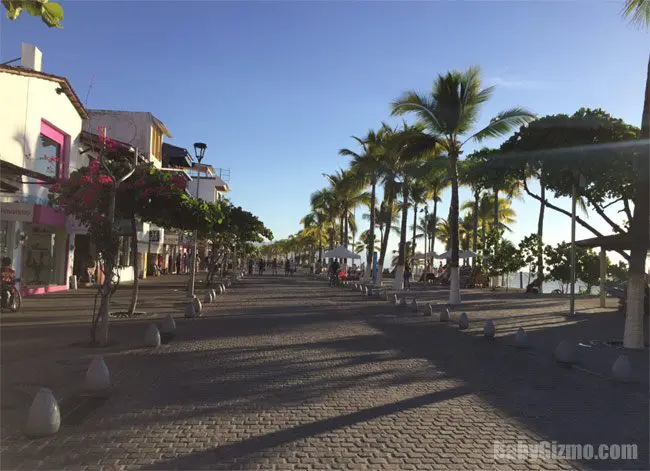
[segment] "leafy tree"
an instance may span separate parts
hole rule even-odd
[[[41,18],[43,22],[50,27],[63,28],[61,22],[64,18],[64,13],[60,4],[46,0],[2,0],[2,3],[6,10],[6,17],[12,21],[17,19],[24,10],[32,16],[37,16]]]
[[[639,129],[613,117],[601,109],[582,108],[570,116],[562,114],[545,116],[523,127],[500,147],[505,153],[504,158],[492,159],[489,165],[498,171],[518,172],[526,193],[546,207],[571,217],[571,213],[551,203],[545,196],[532,193],[525,180],[534,175],[540,180],[542,189],[552,191],[556,197],[570,197],[579,175],[584,175],[587,185],[579,191],[589,208],[593,208],[616,233],[626,233],[624,229],[607,214],[606,209],[619,202],[628,219],[632,219],[631,204],[636,194],[635,185],[634,154],[626,151],[611,151],[606,157],[587,152],[577,152],[581,149],[587,150],[589,145],[628,141],[639,137]],[[575,221],[596,235],[603,236],[600,232],[578,216]],[[541,152],[549,149],[564,149],[558,153]],[[621,256],[629,257],[621,251]],[[570,151],[570,158],[565,154]]]
[[[471,131],[476,124],[481,106],[491,98],[494,87],[481,88],[480,68],[473,67],[463,72],[452,71],[437,77],[430,94],[419,94],[415,92],[408,92],[393,104],[393,114],[414,113],[433,138],[437,139],[443,153],[448,155],[448,167],[452,190],[450,210],[450,226],[452,238],[450,267],[452,275],[449,302],[453,304],[460,304],[459,277],[459,230],[458,163],[464,144],[471,140],[480,142],[488,138],[503,136],[516,126],[520,126],[534,119],[534,114],[522,108],[513,108],[502,112],[492,119],[486,127],[476,132]]]
[[[487,248],[484,254],[483,263],[484,268],[489,276],[507,275],[511,273],[515,273],[525,265],[525,261],[521,252],[512,242],[507,239],[503,238],[503,229],[497,229],[490,232],[488,239]],[[506,287],[509,287],[507,283]]]
[[[536,278],[528,285],[527,290],[534,287],[541,291],[543,280],[544,280],[543,261],[544,246],[542,238],[537,234],[533,233],[523,238],[519,244],[519,249],[522,255],[525,266],[528,267],[530,275],[536,274]],[[542,257],[541,262],[538,254],[542,253]]]
[[[616,283],[622,283],[626,281],[628,277],[628,272],[629,268],[627,264],[623,261],[619,261],[617,265],[609,265],[608,270],[608,274],[610,279]]]

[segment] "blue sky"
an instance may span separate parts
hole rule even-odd
[[[36,44],[43,52],[43,70],[68,77],[83,100],[93,79],[87,107],[153,112],[173,133],[172,143],[190,148],[197,139],[209,144],[205,160],[214,165],[231,169],[232,200],[258,214],[279,238],[299,230],[298,220],[309,211],[309,194],[326,184],[320,173],[333,171],[347,163],[337,150],[354,145],[350,135],[361,135],[390,117],[389,103],[407,89],[427,90],[438,73],[480,64],[486,83],[498,85],[496,93],[481,115],[482,124],[502,109],[521,104],[540,115],[576,111],[580,106],[600,107],[632,124],[640,124],[645,74],[650,44],[647,32],[631,27],[620,16],[620,2],[151,2],[65,2],[64,30],[47,29],[39,20],[24,15],[16,23],[1,19],[0,54],[3,61],[19,56],[21,41]],[[511,239],[517,240],[536,229],[537,203],[527,200],[513,203],[518,216]],[[549,243],[570,238],[570,221],[548,210],[545,237]],[[594,213],[589,222],[607,233],[612,232]],[[446,194],[440,212],[446,216],[449,198]],[[579,228],[577,237],[588,237],[592,234]],[[461,201],[470,197],[466,190],[461,190]],[[568,200],[559,200],[561,207],[570,208]]]

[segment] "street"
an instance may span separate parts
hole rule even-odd
[[[371,300],[349,290],[328,288],[325,282],[300,276],[251,276],[236,284],[198,319],[183,319],[181,308],[176,308],[177,335],[170,343],[153,350],[138,345],[150,319],[122,320],[112,323],[111,336],[118,344],[105,350],[75,347],[73,360],[61,356],[74,337],[83,340],[86,323],[51,323],[41,328],[16,321],[3,325],[2,365],[3,421],[2,469],[342,469],[420,470],[425,469],[648,469],[648,387],[637,384],[617,384],[607,379],[558,366],[551,356],[537,349],[521,350],[459,331],[453,323],[417,322],[407,315],[394,316],[397,310],[386,302]],[[494,459],[494,443],[535,443],[545,441],[572,444],[638,444],[638,459],[625,461],[515,460]],[[30,403],[20,395],[16,376],[29,376],[30,394],[42,386],[62,391],[62,429],[53,437],[29,440],[17,429]],[[103,353],[114,381],[110,396],[66,416],[91,357]],[[187,277],[167,277],[160,281],[165,292],[180,288]],[[5,394],[15,394],[14,408],[5,407]],[[52,354],[44,357],[41,352],[51,340]],[[171,295],[164,302],[169,310],[174,304]],[[153,299],[143,301],[154,312]]]

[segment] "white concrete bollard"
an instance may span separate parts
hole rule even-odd
[[[171,314],[168,314],[164,319],[162,323],[161,328],[160,330],[161,334],[174,334],[176,329],[176,326],[174,318]]]
[[[41,388],[35,397],[29,409],[26,425],[26,434],[31,437],[39,437],[51,435],[57,433],[60,427],[61,421],[59,406],[51,390],[46,388]]]
[[[215,289],[213,287],[210,291],[214,299],[216,300],[217,296],[217,293]]]
[[[190,301],[185,305],[184,316],[187,318],[193,318],[197,315],[196,314],[194,302]]]
[[[515,334],[514,341],[516,346],[520,348],[523,348],[528,346],[528,339],[527,334],[524,329],[520,327]]]
[[[161,343],[160,333],[156,324],[152,323],[148,327],[145,333],[144,341],[146,346],[151,347],[159,347]]]
[[[85,378],[84,386],[84,390],[94,392],[104,391],[110,389],[110,374],[107,366],[102,356],[95,356],[88,367]]]
[[[364,288],[364,286],[360,284],[359,287],[359,291],[362,292],[363,292]]]
[[[411,303],[410,306],[411,311],[414,312],[418,312],[418,307],[417,300],[414,298]]]
[[[425,316],[433,316],[435,307],[431,303],[427,303],[427,309],[425,312]]]
[[[401,301],[399,297],[396,295],[394,295],[394,304],[395,306],[399,306],[400,305],[400,301]]]
[[[211,292],[207,292],[204,297],[204,303],[209,304],[213,302],[214,300],[214,299]]]
[[[449,322],[450,320],[450,313],[448,308],[444,307],[442,307],[440,311],[439,320],[441,322]]]
[[[364,296],[369,296],[370,294],[369,289],[366,285],[366,287],[364,287]]]
[[[614,363],[612,369],[613,378],[619,382],[627,382],[631,381],[632,377],[632,368],[631,364],[627,355],[621,354]]]
[[[194,300],[194,307],[196,316],[200,316],[202,311],[202,304],[199,298],[197,296]]]
[[[464,312],[460,315],[458,325],[459,323],[459,327],[462,331],[468,328],[470,323],[469,319],[466,313],[465,314]]]
[[[558,345],[555,350],[554,355],[558,363],[570,364],[575,362],[575,348],[574,343],[566,340],[562,340]]]
[[[225,284],[221,283],[223,284],[220,284],[220,293],[221,295],[225,294],[226,290],[226,288]]]
[[[488,339],[494,339],[495,335],[495,326],[493,321],[489,319],[485,322],[484,327],[484,337]]]

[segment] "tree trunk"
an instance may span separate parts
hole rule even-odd
[[[494,191],[494,219],[493,224],[495,229],[499,229],[499,191],[496,187],[493,191]]]
[[[115,253],[105,255],[104,259],[105,266],[104,270],[105,276],[102,289],[101,300],[98,316],[98,323],[93,328],[91,334],[91,339],[93,343],[97,342],[101,346],[106,346],[108,343],[108,332],[109,316],[110,300],[112,287]],[[107,216],[111,233],[113,230],[115,211],[116,199],[116,187],[112,187],[110,191],[108,212]]]
[[[417,215],[418,205],[414,204],[413,225],[412,246],[412,257],[414,257],[416,253],[416,247],[417,225]]]
[[[450,278],[449,304],[454,305],[461,304],[459,278],[459,185],[457,171],[457,164],[458,156],[455,150],[449,154],[449,170],[452,190],[450,206],[450,229],[451,245]]]
[[[437,233],[437,206],[438,202],[435,198],[434,200],[433,215],[433,228],[431,238],[431,253],[433,254],[435,251],[435,241]],[[431,260],[431,264],[433,270],[434,264],[434,256],[432,254]]]
[[[376,180],[373,176],[371,183],[370,215],[369,240],[366,248],[367,252],[366,261],[365,278],[368,282],[372,277],[372,265],[375,242],[375,220],[376,186]]]
[[[472,246],[472,250],[476,253],[478,253],[478,235],[479,225],[480,193],[475,188],[474,192],[473,225]],[[473,266],[477,264],[477,259],[475,258],[473,262]]]
[[[402,213],[400,233],[400,239],[398,255],[398,262],[395,271],[395,275],[393,285],[393,290],[402,290],[404,286],[404,270],[406,258],[406,243],[407,233],[408,211],[408,204],[409,186],[405,177],[403,184],[403,196]]]
[[[650,239],[650,188],[649,184],[650,172],[650,158],[646,145],[642,154],[635,159],[636,174],[634,206],[634,212],[630,227],[630,232],[633,242],[630,253],[629,272],[626,305],[626,319],[624,333],[624,348],[642,349],[644,345],[644,323],[646,275],[645,270],[645,263]],[[650,139],[650,61],[649,59],[647,73],[641,132],[642,139]]]
[[[384,230],[383,239],[381,245],[380,257],[379,262],[379,272],[378,277],[381,281],[387,248],[388,242],[391,230],[392,223],[393,195],[389,194],[385,200],[386,208],[386,220]]]
[[[537,273],[538,283],[540,283],[540,294],[541,292],[541,284],[543,281],[544,277],[543,236],[544,221],[545,207],[545,187],[544,183],[540,178],[540,195],[542,199],[540,206],[538,221],[538,228],[537,232],[538,238],[537,267]]]
[[[130,305],[128,309],[128,316],[133,316],[137,306],[139,291],[139,277],[137,276],[139,267],[138,258],[138,250],[137,227],[137,221],[134,214],[131,219],[131,249],[133,260],[132,264],[134,276],[134,280],[132,288],[132,295]]]

